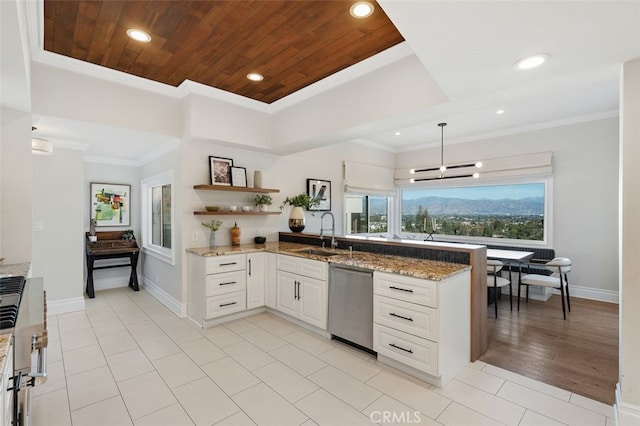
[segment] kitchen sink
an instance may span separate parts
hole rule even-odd
[[[341,254],[339,253],[334,252],[318,249],[306,248],[304,249],[294,250],[299,253],[303,253],[313,255],[328,257],[329,257]]]

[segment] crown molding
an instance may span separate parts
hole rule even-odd
[[[488,132],[466,137],[451,139],[447,139],[447,145],[453,145],[475,141],[495,138],[517,134],[559,127],[585,122],[618,117],[620,112],[617,110],[610,110],[601,112],[571,117],[562,119],[543,122],[530,125],[515,127],[493,132]],[[399,153],[404,152],[410,152],[439,146],[439,142],[435,143],[423,144],[397,148],[395,152]]]

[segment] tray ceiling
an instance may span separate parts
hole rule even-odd
[[[241,1],[159,1],[155,0],[133,1],[75,1],[46,0],[44,4],[44,49],[52,52],[174,86],[178,86],[186,79],[267,103],[271,103],[324,78],[402,42],[403,38],[379,5],[373,1],[375,8],[373,15],[364,19],[355,19],[348,13],[353,1],[286,1],[245,0]],[[148,44],[131,40],[126,33],[132,27],[148,32],[152,39]],[[251,71],[264,74],[264,81],[250,82],[246,77]]]

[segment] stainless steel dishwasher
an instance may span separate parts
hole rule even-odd
[[[336,338],[347,341],[373,352],[373,271],[366,269],[350,266],[330,263],[328,331]]]

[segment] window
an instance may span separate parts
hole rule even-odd
[[[174,235],[172,221],[173,211],[173,207],[172,203],[173,195],[173,170],[142,180],[142,210],[143,246],[145,253],[160,259],[170,264],[174,264],[173,239]]]
[[[478,242],[495,242],[499,240],[520,242],[525,241],[532,244],[548,244],[547,235],[550,235],[548,220],[550,208],[549,181],[538,181],[505,185],[491,185],[427,189],[406,189],[402,191],[401,214],[401,232],[433,233],[447,238]]]
[[[345,199],[346,229],[345,234],[379,233],[384,233],[388,232],[389,210],[389,198],[384,196],[346,194]]]

